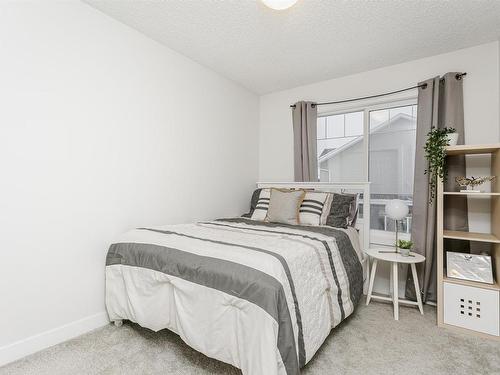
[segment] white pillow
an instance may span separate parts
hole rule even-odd
[[[323,209],[321,217],[321,225],[326,225],[327,223],[328,216],[329,216],[333,201],[334,195],[331,193],[327,193],[326,192],[327,196]]]
[[[270,195],[270,189],[262,189],[259,196],[256,206],[252,214],[251,219],[254,220],[263,221],[266,219],[267,213],[269,207]]]
[[[311,192],[307,191],[303,201],[299,209],[299,221],[301,225],[325,225],[330,210],[331,202],[331,196],[329,193],[321,192]]]

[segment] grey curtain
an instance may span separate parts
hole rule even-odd
[[[419,275],[419,284],[422,289],[423,300],[436,301],[437,297],[436,238],[436,199],[429,205],[429,193],[428,176],[423,174],[427,166],[424,151],[427,135],[433,126],[438,128],[447,127],[454,127],[459,134],[458,144],[464,144],[463,80],[457,73],[451,72],[441,77],[436,77],[420,83],[428,86],[419,88],[418,99],[416,147],[414,181],[412,223],[412,240],[415,245],[415,251],[425,256],[427,260],[420,266]],[[444,203],[447,208],[444,218],[444,228],[452,230],[468,230],[467,201],[465,197],[459,196],[448,196]],[[465,156],[460,156],[447,157],[448,178],[444,187],[444,191],[457,191],[458,187],[455,181],[455,176],[465,176]],[[467,250],[465,241],[445,242],[445,250],[450,251],[456,251]],[[406,298],[415,299],[415,293],[411,272],[408,272],[406,287]]]
[[[317,107],[314,103],[301,101],[296,103],[293,109],[292,114],[294,138],[294,171],[295,181],[299,182],[318,181],[317,150]]]

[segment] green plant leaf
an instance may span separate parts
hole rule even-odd
[[[427,140],[425,146],[424,145],[425,156],[428,162],[428,167],[423,173],[429,175],[429,202],[431,205],[436,193],[438,178],[444,182],[446,181],[448,172],[446,166],[445,160],[446,156],[445,147],[448,146],[448,139],[447,134],[457,132],[453,127],[438,128],[432,127],[430,132],[427,135]]]
[[[411,249],[413,246],[413,242],[411,240],[405,241],[407,240],[398,240],[397,246],[400,248],[405,249]]]

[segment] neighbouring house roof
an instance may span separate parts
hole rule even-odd
[[[319,158],[318,162],[321,163],[328,160],[342,152],[346,150],[351,148],[363,140],[363,136],[359,136],[354,139],[340,147],[336,148],[325,149],[321,154]],[[371,135],[372,134],[379,132],[389,126],[389,124],[395,125],[395,123],[403,121],[413,121],[413,117],[403,113],[399,113],[391,119],[380,124],[371,131]]]
[[[334,148],[325,148],[322,153],[321,152],[320,158],[330,152],[336,149]]]

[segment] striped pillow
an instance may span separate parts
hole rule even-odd
[[[301,225],[324,225],[328,216],[330,209],[329,202],[332,203],[329,199],[330,194],[322,192],[306,192],[306,194],[299,209],[299,220]]]
[[[259,199],[258,197],[257,203],[251,217],[252,220],[264,221],[266,218],[270,200],[270,189],[262,189],[260,192]]]

